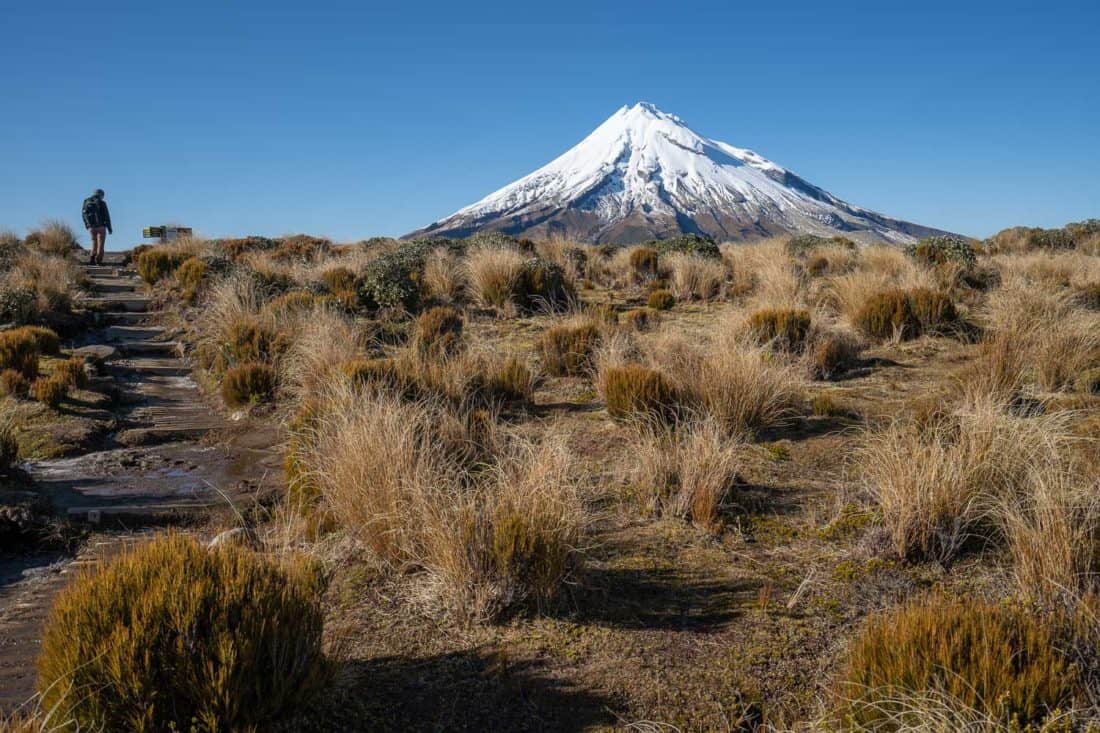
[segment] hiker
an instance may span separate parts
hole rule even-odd
[[[83,221],[91,236],[92,248],[90,264],[102,264],[106,235],[113,232],[108,208],[104,199],[105,195],[103,189],[96,189],[93,195],[84,200],[82,208]]]

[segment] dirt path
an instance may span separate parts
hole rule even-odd
[[[75,557],[47,553],[0,561],[0,713],[14,709],[34,695],[34,667],[40,643],[41,628],[54,597],[76,570],[103,558],[179,519],[193,524],[241,506],[277,480],[279,461],[271,447],[278,440],[269,426],[227,420],[205,402],[177,345],[160,325],[136,273],[124,266],[125,255],[109,252],[103,266],[84,266],[94,291],[84,304],[97,312],[97,323],[72,345],[101,362],[120,392],[116,430],[106,441],[106,449],[62,459],[29,462],[25,467],[35,481],[37,490],[49,498],[56,513],[91,526],[89,539]]]

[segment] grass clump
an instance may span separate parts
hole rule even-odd
[[[454,308],[446,306],[436,306],[421,313],[417,318],[413,340],[414,349],[422,357],[442,357],[456,353],[461,348],[464,322],[461,312]]]
[[[913,729],[913,725],[923,723],[922,712],[907,705],[905,701],[930,695],[940,696],[963,708],[976,710],[1005,727],[1039,725],[1052,713],[1070,707],[1079,689],[1079,675],[1074,665],[1060,654],[1053,624],[1019,608],[979,602],[931,598],[874,618],[852,645],[838,692],[851,721],[875,730]]]
[[[640,441],[632,454],[632,467],[629,478],[631,487],[649,511],[655,514],[687,520],[708,531],[719,529],[719,511],[735,488],[737,473],[741,465],[741,442],[730,439],[723,429],[711,420],[701,420],[670,429],[662,426],[642,423]]]
[[[221,393],[225,403],[231,407],[241,407],[268,401],[274,397],[276,382],[275,370],[267,364],[251,362],[241,364],[229,369],[224,376]]]
[[[638,247],[631,250],[629,256],[629,262],[634,279],[641,282],[649,281],[657,277],[659,270],[659,253],[654,247]]]
[[[26,397],[29,393],[30,387],[30,383],[26,376],[18,370],[12,369],[4,369],[0,374],[0,395],[18,398]]]
[[[93,572],[83,573],[58,595],[47,622],[38,669],[42,706],[51,721],[90,730],[143,731],[188,730],[253,730],[297,709],[323,682],[325,667],[321,647],[323,616],[320,601],[322,582],[317,566],[301,558],[274,563],[244,548],[229,546],[210,551],[192,539],[174,535],[137,546]]]
[[[659,289],[651,292],[647,299],[647,307],[658,311],[669,310],[676,304],[676,298],[672,292],[666,289]]]
[[[592,366],[593,355],[601,339],[600,329],[594,324],[587,323],[579,325],[556,325],[546,330],[537,344],[545,371],[552,376],[575,376],[587,372]]]
[[[74,356],[56,365],[54,372],[54,377],[65,382],[69,387],[80,389],[85,388],[88,384],[88,375],[85,369],[85,362],[84,357]]]
[[[68,380],[59,374],[51,377],[40,377],[32,384],[32,392],[35,399],[49,407],[56,409],[68,394],[69,386]]]
[[[790,353],[801,352],[810,333],[811,317],[808,311],[800,309],[767,308],[754,312],[749,319],[749,329],[756,341]]]
[[[12,370],[18,372],[28,379],[34,379],[38,373],[38,364],[40,351],[37,340],[23,328],[0,332],[0,370]]]
[[[14,334],[31,339],[34,343],[36,348],[40,354],[49,355],[58,355],[60,352],[60,341],[57,333],[49,328],[41,326],[24,326],[13,331]]]
[[[200,287],[208,272],[208,265],[201,259],[197,257],[189,257],[181,263],[175,271],[175,276],[182,289],[184,299],[188,302],[193,302],[197,296]]]
[[[161,280],[174,274],[179,266],[187,259],[183,253],[163,248],[153,248],[138,255],[135,262],[138,273],[145,282],[151,285],[155,284]]]
[[[657,310],[649,307],[631,309],[623,315],[623,322],[632,329],[638,331],[646,331],[651,329],[659,323],[660,317]]]
[[[899,335],[903,338],[914,338],[919,335],[920,323],[913,311],[911,302],[903,289],[890,289],[872,294],[857,311],[854,317],[855,325],[870,337],[881,339],[888,339]]]
[[[816,340],[810,356],[812,374],[819,379],[831,380],[839,377],[846,373],[858,364],[860,351],[859,345],[854,338],[843,334],[828,334]]]
[[[681,407],[681,397],[675,388],[662,372],[635,364],[630,364],[620,367],[611,367],[600,371],[599,386],[609,413],[616,418],[650,418],[668,422],[674,421]]]
[[[76,235],[72,228],[67,224],[58,220],[48,220],[40,228],[30,231],[25,237],[24,242],[27,246],[45,254],[62,257],[66,256],[78,247]]]
[[[961,319],[951,299],[943,293],[927,288],[919,287],[908,290],[896,288],[876,292],[866,299],[853,318],[855,325],[868,336],[879,339],[890,339],[896,337],[903,339],[912,339],[924,334],[942,334],[963,326]]]

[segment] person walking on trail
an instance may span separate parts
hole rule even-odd
[[[90,264],[102,264],[106,235],[113,232],[109,211],[104,199],[105,195],[103,189],[96,189],[93,195],[84,200],[82,208],[83,221],[90,234],[92,242],[92,249]]]

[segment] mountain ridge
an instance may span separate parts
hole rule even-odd
[[[893,218],[846,202],[753,151],[701,136],[679,118],[645,102],[621,108],[580,142],[544,166],[446,217],[405,236],[464,236],[486,230],[527,237],[563,236],[596,243],[626,243],[692,232],[724,240],[744,240],[784,234],[844,235],[857,240],[905,243],[946,231]]]

